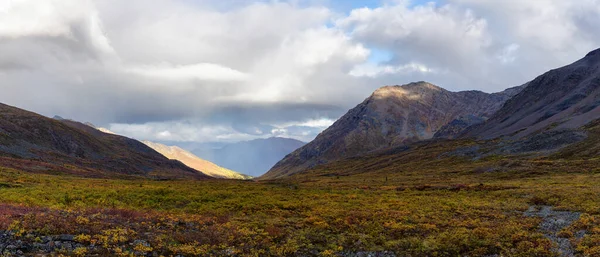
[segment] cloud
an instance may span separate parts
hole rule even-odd
[[[132,73],[153,78],[168,80],[174,82],[178,82],[187,80],[226,81],[243,81],[247,79],[248,75],[242,72],[226,67],[221,66],[217,64],[205,63],[197,63],[199,64],[187,65],[181,65],[175,66],[167,64],[164,64],[156,66],[141,66],[129,68],[128,71]]]
[[[600,40],[594,28],[600,25],[600,0],[587,0],[578,2],[550,0],[530,1],[501,1],[449,0],[438,3],[432,2],[422,5],[415,5],[410,1],[401,1],[376,8],[363,8],[354,10],[347,16],[336,20],[336,25],[348,31],[353,39],[363,43],[368,47],[384,49],[392,54],[391,60],[381,63],[369,63],[358,67],[350,73],[355,76],[378,77],[383,82],[388,82],[403,78],[415,78],[434,82],[451,90],[475,89],[492,92],[511,86],[519,85],[550,69],[565,65],[581,57],[589,51],[598,47]]]
[[[196,141],[199,142],[212,141],[223,135],[227,135],[236,134],[234,130],[232,128],[224,126],[215,126],[209,125],[201,126],[188,122],[149,122],[151,123],[137,124],[121,124],[117,123],[109,125],[109,130],[121,135],[136,135],[137,139],[144,140],[166,141],[175,142]],[[241,135],[245,135],[242,133],[236,133]]]
[[[405,73],[413,73],[417,72],[424,73],[431,73],[436,72],[426,66],[415,63],[410,63],[402,65],[395,66],[391,65],[380,65],[371,63],[367,63],[362,65],[357,66],[351,71],[350,71],[349,75],[359,77],[370,77],[375,78],[384,75],[395,75]]]
[[[322,5],[328,1],[264,1],[108,0],[13,0],[0,2],[0,77],[2,81],[0,101],[51,116],[56,115],[94,123],[130,137],[163,141],[228,142],[273,136],[283,136],[308,141],[380,86],[426,80],[452,90],[476,89],[491,92],[524,83],[540,73],[576,60],[600,45],[600,4],[600,0],[564,1],[497,1],[449,0],[424,4],[412,1],[386,1],[379,7],[355,9],[349,12]]]
[[[334,120],[324,118],[319,119],[310,119],[300,122],[292,122],[274,125],[234,123],[227,125],[213,125],[204,123],[201,121],[193,121],[153,122],[141,124],[130,124],[114,123],[109,125],[109,131],[122,135],[134,135],[141,140],[150,140],[174,143],[191,142],[225,142],[229,143],[249,140],[260,138],[280,137],[293,138],[298,140],[307,142],[313,139],[316,134],[333,124]]]

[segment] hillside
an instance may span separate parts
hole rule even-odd
[[[148,141],[141,141],[146,145],[168,158],[174,160],[180,161],[189,167],[193,168],[209,176],[217,178],[238,179],[249,179],[253,177],[245,175],[239,173],[219,166],[211,162],[204,160],[185,150],[179,147],[175,146],[168,146],[161,144]]]
[[[56,173],[62,173],[98,177],[125,176],[140,176],[152,178],[195,178],[202,179],[208,177],[178,162],[170,160],[141,143],[135,140],[115,135],[106,134],[84,124],[67,120],[60,120],[52,119],[30,112],[6,105],[0,103],[0,158],[2,166],[37,172]]]
[[[589,53],[583,58],[570,65],[549,71],[530,82],[529,86],[510,100],[494,115],[484,123],[469,129],[462,137],[474,137],[482,139],[490,139],[500,137],[505,137],[511,139],[517,139],[545,132],[570,130],[579,128],[600,117],[600,49]]]
[[[437,131],[447,124],[457,119],[468,116],[474,116],[481,119],[485,119],[495,113],[508,99],[521,90],[524,86],[509,89],[499,93],[490,94],[478,91],[451,92],[426,82],[418,82],[400,86],[386,86],[377,90],[363,102],[351,110],[318,136],[315,140],[287,156],[261,178],[270,179],[290,175],[331,161],[367,153],[374,150],[406,144],[432,138]]]

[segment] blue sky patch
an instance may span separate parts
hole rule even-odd
[[[370,56],[369,57],[368,62],[375,64],[385,63],[391,61],[394,55],[392,52],[384,49],[376,48],[369,48],[371,52]]]

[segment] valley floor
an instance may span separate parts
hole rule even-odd
[[[587,168],[582,164],[559,164],[542,161],[513,164],[515,171],[484,171],[471,169],[471,164],[449,166],[441,163],[430,168],[401,169],[383,174],[375,173],[326,175],[316,171],[309,176],[274,182],[230,181],[162,181],[97,179],[28,173],[10,169],[0,169],[0,231],[0,249],[4,254],[62,253],[68,255],[157,255],[213,256],[217,255],[248,256],[357,256],[362,252],[386,252],[387,256],[548,256],[559,254],[558,249],[573,251],[577,255],[600,256],[600,170]],[[564,211],[571,220],[549,221],[552,211]],[[552,224],[549,230],[542,224]],[[528,172],[522,170],[521,166],[527,166]]]

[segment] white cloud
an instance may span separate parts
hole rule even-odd
[[[520,46],[517,44],[513,44],[506,46],[497,56],[501,63],[506,64],[508,64],[514,62],[517,58],[517,51],[519,50]]]
[[[251,127],[244,131],[229,125],[216,125],[202,124],[202,122],[179,121],[165,122],[153,122],[141,124],[121,124],[117,123],[109,125],[109,129],[103,129],[103,131],[109,131],[116,134],[129,136],[139,140],[144,140],[170,142],[231,142],[245,141],[262,138],[279,137],[293,138],[298,140],[307,142],[313,139],[317,133],[333,124],[334,120],[327,119],[323,118],[294,123],[281,124],[268,130],[268,125],[263,128],[255,127]]]
[[[183,80],[192,80],[197,79],[197,80],[220,81],[243,81],[247,79],[248,75],[242,72],[226,67],[221,66],[217,64],[205,63],[198,63],[200,64],[174,66],[169,64],[164,64],[156,66],[141,66],[128,69],[129,72],[149,77],[176,81]]]
[[[350,75],[358,77],[368,77],[375,78],[384,75],[395,75],[405,73],[413,73],[417,72],[422,73],[431,73],[436,72],[428,67],[427,66],[415,63],[410,63],[402,65],[392,66],[394,65],[379,65],[371,63],[366,63],[361,65],[355,66],[354,69],[349,72]]]
[[[287,126],[303,126],[319,128],[326,128],[332,125],[335,121],[335,120],[328,118],[322,118],[318,119],[313,119],[302,122],[295,124],[291,124]]]
[[[371,9],[365,8],[352,11],[349,16],[340,18],[336,22],[337,26],[349,30],[352,37],[368,46],[384,49],[393,53],[393,58],[389,62],[380,64],[371,63],[356,67],[350,74],[373,77],[389,77],[381,80],[388,82],[392,79],[414,78],[431,81],[452,90],[476,89],[490,92],[502,90],[507,87],[519,85],[550,69],[565,65],[581,57],[591,50],[600,46],[600,37],[595,31],[600,24],[600,0],[568,1],[550,0],[528,1],[510,0],[506,1],[484,0],[450,0],[439,4],[434,3],[413,7],[409,1],[398,1],[398,3]],[[415,63],[428,69],[414,68]],[[438,72],[432,73],[422,72],[426,70]],[[402,72],[412,68],[413,72]],[[402,82],[384,84],[402,84]],[[396,76],[389,75],[396,72]]]
[[[85,19],[85,10],[89,8],[84,1],[80,2],[75,2],[45,1],[41,2],[28,0],[22,0],[18,1],[3,1],[0,7],[0,35],[3,37],[16,38],[24,36],[71,36],[71,28],[68,24],[73,21],[77,21]]]
[[[203,126],[186,122],[149,122],[151,123],[137,124],[109,124],[109,130],[117,134],[133,137],[139,140],[169,141],[178,142],[205,142],[216,141],[217,138],[222,135],[234,134],[236,132],[232,128],[225,126],[217,126],[207,125]]]
[[[474,82],[482,82],[486,77],[474,72],[481,73],[489,61],[489,52],[493,45],[493,38],[488,28],[488,21],[476,15],[472,10],[453,5],[438,6],[433,3],[422,6],[412,7],[406,0],[396,5],[385,6],[373,9],[365,8],[354,10],[348,16],[336,21],[337,26],[349,30],[353,38],[362,42],[369,46],[390,51],[393,55],[392,60],[387,63],[379,64],[372,63],[356,67],[350,74],[356,76],[380,77],[395,74],[394,78],[411,77],[417,76],[427,80],[434,78],[447,78],[440,81],[435,81],[450,89],[473,88],[473,85],[461,85],[463,81],[454,81],[449,79],[456,75],[464,77],[471,76],[467,80]],[[405,80],[390,84],[405,84]],[[443,73],[433,75],[434,70]]]

